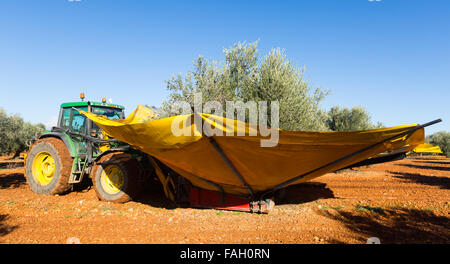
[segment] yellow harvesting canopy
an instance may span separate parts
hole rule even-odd
[[[82,111],[80,112],[96,123],[102,130],[112,137],[122,141],[156,158],[187,179],[195,186],[210,190],[217,190],[217,185],[221,186],[226,193],[241,195],[249,195],[248,186],[256,193],[268,191],[280,184],[290,185],[306,181],[375,156],[380,153],[392,151],[403,148],[405,152],[411,151],[424,142],[424,129],[421,128],[405,135],[401,135],[418,125],[406,125],[372,130],[345,132],[307,132],[278,130],[279,134],[278,144],[273,147],[261,147],[260,142],[268,138],[261,135],[258,129],[247,123],[207,114],[198,114],[205,124],[212,124],[215,129],[224,132],[232,130],[246,132],[245,136],[212,136],[213,144],[208,137],[201,133],[193,121],[194,115],[177,116],[156,120],[152,119],[153,112],[139,104],[137,109],[124,120],[110,120],[104,117]],[[172,134],[172,122],[179,120],[189,123],[188,129],[192,134],[179,136]],[[236,170],[235,172],[214,145],[214,141]],[[236,171],[242,176],[242,180],[236,175]],[[257,136],[248,136],[251,131]],[[389,139],[398,135],[398,138]]]
[[[418,153],[443,153],[440,148],[439,146],[435,146],[431,144],[425,143],[423,144],[421,144],[414,149],[413,152]]]

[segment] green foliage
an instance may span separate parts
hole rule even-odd
[[[442,131],[440,131],[426,137],[426,142],[436,146],[439,146],[445,156],[450,157],[450,132]]]
[[[326,122],[329,129],[333,131],[348,131],[365,130],[369,129],[380,128],[384,126],[380,123],[375,124],[377,125],[372,124],[370,115],[366,111],[363,107],[354,107],[351,109],[344,107],[334,106],[336,107],[332,107],[328,113],[328,117]]]
[[[194,93],[202,92],[202,104],[211,101],[218,101],[224,109],[227,101],[241,101],[245,103],[249,101],[257,102],[262,101],[267,102],[269,112],[268,121],[270,121],[270,103],[278,100],[280,117],[279,123],[280,129],[293,130],[326,130],[326,114],[318,108],[327,92],[317,88],[313,90],[311,85],[304,80],[305,68],[298,69],[287,59],[283,50],[273,49],[263,58],[259,57],[257,49],[258,42],[248,43],[235,43],[232,47],[223,50],[225,58],[224,62],[211,61],[199,56],[194,62],[194,69],[188,72],[184,77],[180,74],[167,81],[167,88],[169,92],[169,98],[162,103],[161,113],[162,117],[178,114],[182,111],[174,111],[171,106],[178,102],[187,102],[193,106]]]
[[[16,156],[27,148],[27,144],[33,137],[37,132],[41,132],[45,129],[45,125],[41,124],[34,125],[28,122],[24,122],[22,118],[18,115],[14,115],[8,116],[4,110],[0,108],[0,154],[4,154],[15,153],[15,157]]]
[[[366,206],[358,204],[356,206],[356,210],[359,211],[375,213],[383,214],[385,210],[380,207],[376,207]]]

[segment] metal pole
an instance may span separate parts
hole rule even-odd
[[[241,182],[249,192],[251,198],[253,199],[254,196],[254,192],[251,187],[247,184],[245,180],[223,151],[220,146],[214,138],[207,133],[204,133],[210,143],[214,148],[220,155],[227,165]],[[202,121],[202,118],[199,113],[198,113],[193,109],[195,115],[197,115]],[[203,126],[199,129],[202,129],[201,133],[203,134],[204,131]]]
[[[207,136],[207,137],[209,141],[213,146],[216,151],[220,154],[222,158],[228,166],[247,189],[251,197],[253,198],[254,194],[253,190],[251,188],[246,182],[242,176],[237,170],[228,158],[223,152],[223,151],[213,137],[211,137]]]

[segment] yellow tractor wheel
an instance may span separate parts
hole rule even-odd
[[[109,194],[114,195],[120,192],[124,185],[125,178],[125,174],[121,167],[115,164],[107,164],[101,172],[100,179],[101,185],[104,191]]]
[[[40,194],[60,194],[69,190],[72,185],[68,183],[72,167],[73,159],[70,154],[65,145],[60,139],[54,138],[45,138],[37,141],[31,146],[26,156],[26,169],[25,174],[28,184],[33,192]]]
[[[100,200],[119,203],[123,203],[131,200],[139,194],[140,188],[139,178],[141,171],[138,161],[130,155],[122,152],[117,152],[108,154],[102,157],[93,167],[91,174],[90,174],[98,197]]]
[[[33,176],[37,182],[41,185],[46,185],[50,183],[54,177],[55,173],[55,161],[52,155],[46,151],[42,151],[37,154],[33,160],[32,166]]]

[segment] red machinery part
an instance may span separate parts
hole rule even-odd
[[[219,192],[200,189],[191,187],[189,191],[189,200],[190,206],[200,208],[210,208],[226,210],[239,211],[258,213],[268,213],[274,206],[273,200],[269,199],[262,201],[249,201],[248,199],[233,195],[227,194],[223,194]]]

